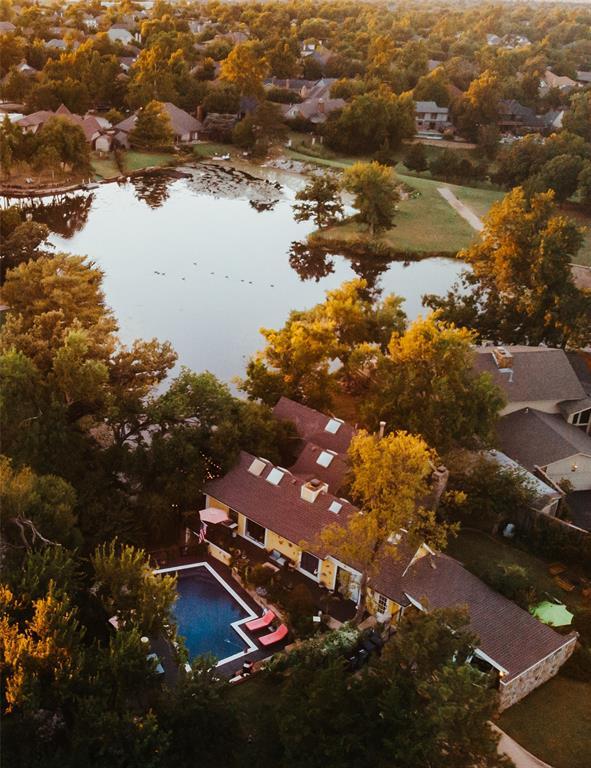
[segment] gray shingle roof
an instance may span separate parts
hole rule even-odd
[[[529,668],[573,639],[576,635],[563,636],[534,618],[526,611],[492,589],[462,566],[458,561],[443,555],[422,557],[411,566],[403,580],[404,591],[422,604],[425,597],[429,608],[440,608],[465,605],[468,609],[470,617],[470,627],[479,637],[479,648],[507,671],[504,681],[508,681]]]
[[[543,467],[554,462],[582,453],[591,454],[591,438],[581,429],[567,423],[560,414],[548,414],[532,408],[524,408],[502,417],[497,426],[500,448],[509,456],[532,472],[536,466]]]
[[[492,354],[492,347],[477,347],[473,366],[480,373],[489,373],[495,382],[504,392],[509,403],[514,402],[552,401],[557,403],[566,400],[584,399],[585,393],[566,355],[564,350],[544,347],[510,346],[505,345],[505,349],[513,355],[513,375],[500,373]]]

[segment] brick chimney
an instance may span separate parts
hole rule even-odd
[[[313,504],[321,492],[328,492],[328,485],[316,479],[313,479],[301,485],[301,499]]]
[[[501,346],[502,347],[493,347],[491,351],[496,364],[499,369],[511,369],[513,366],[513,356],[506,348]]]

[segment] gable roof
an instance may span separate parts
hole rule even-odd
[[[494,347],[477,347],[475,351],[474,366],[478,373],[489,373],[496,385],[502,389],[509,403],[518,402],[552,401],[557,403],[566,400],[576,400],[585,397],[585,393],[563,349],[554,348],[505,345],[504,349],[512,355],[512,375],[501,373],[495,361],[492,351]]]
[[[305,481],[287,471],[277,486],[267,481],[269,474],[275,467],[271,462],[265,461],[265,467],[258,477],[248,471],[256,457],[245,452],[241,452],[238,462],[225,476],[208,482],[205,486],[205,492],[255,522],[296,544],[305,541],[312,543],[323,528],[339,519],[343,519],[357,509],[349,502],[338,498],[330,493],[321,492],[313,503],[301,499],[301,488]],[[337,500],[343,506],[338,514],[329,511],[329,506]]]
[[[566,422],[560,414],[550,414],[531,408],[524,408],[509,414],[500,419],[497,426],[500,448],[509,456],[531,471],[537,467],[544,467],[557,461],[566,459],[579,453],[591,454],[591,437],[585,434],[583,430]]]
[[[421,113],[425,112],[430,113],[447,114],[449,110],[448,111],[448,107],[442,107],[438,106],[436,102],[432,101],[415,101],[415,111]]]
[[[503,682],[509,681],[576,638],[576,632],[565,637],[543,624],[512,602],[492,589],[462,566],[457,560],[444,555],[424,556],[413,563],[402,580],[404,591],[422,604],[426,598],[429,608],[441,608],[465,605],[470,615],[470,627],[479,637],[478,648],[491,658],[506,671]]]
[[[314,409],[285,397],[281,397],[273,409],[273,414],[276,419],[290,421],[295,425],[298,435],[304,440],[326,449],[332,450],[338,453],[346,453],[356,430],[346,422],[341,421],[339,429],[333,434],[325,429],[332,417],[322,413]]]
[[[201,127],[201,123],[194,117],[184,110],[169,102],[164,102],[163,107],[169,118],[174,135],[182,135],[199,131]]]

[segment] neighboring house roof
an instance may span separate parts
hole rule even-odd
[[[537,116],[534,111],[530,108],[513,99],[501,100],[499,104],[499,110],[501,117],[501,122],[514,122],[518,125],[522,125],[532,127],[541,127],[545,124],[543,119]]]
[[[566,76],[558,76],[550,70],[546,70],[542,82],[544,84],[549,88],[568,89],[576,87],[577,82]]]
[[[326,449],[332,450],[342,454],[346,453],[356,430],[352,426],[341,420],[336,420],[340,424],[337,430],[333,432],[326,429],[330,422],[336,419],[307,406],[282,396],[273,409],[273,416],[280,420],[290,421],[295,425],[297,432],[301,439]],[[333,424],[330,429],[335,429]]]
[[[280,105],[280,108],[286,119],[291,119],[300,117],[314,123],[319,123],[324,122],[329,114],[343,108],[346,102],[342,99],[306,98],[303,102],[291,105]]]
[[[591,397],[591,352],[579,351],[574,352],[566,352],[569,361],[586,394]]]
[[[67,47],[65,41],[61,39],[54,38],[46,42],[46,47],[54,49],[64,49]]]
[[[301,488],[304,482],[287,471],[277,486],[266,480],[275,467],[269,462],[265,461],[265,467],[258,477],[248,471],[256,457],[245,452],[241,452],[238,462],[225,476],[208,482],[205,487],[206,493],[243,514],[251,520],[296,544],[305,541],[312,543],[323,528],[339,519],[343,519],[356,509],[350,502],[340,499],[330,493],[321,492],[313,503],[301,499]],[[329,507],[334,502],[342,505],[339,514],[329,511]]]
[[[474,367],[478,373],[490,373],[495,384],[502,389],[509,403],[514,402],[552,401],[557,403],[563,401],[585,398],[585,393],[563,350],[553,348],[504,345],[504,349],[513,357],[511,373],[501,373],[493,355],[493,347],[477,347],[475,351]]]
[[[423,605],[424,599],[430,609],[464,605],[468,609],[470,617],[469,627],[479,636],[478,648],[503,668],[506,672],[502,682],[509,681],[576,638],[576,633],[564,636],[535,619],[526,611],[492,589],[468,571],[458,561],[444,555],[434,557],[425,556],[415,561],[402,581],[405,592]]]
[[[497,427],[500,448],[505,453],[530,471],[534,471],[536,467],[544,467],[555,462],[583,453],[591,456],[591,437],[581,429],[566,422],[560,414],[550,414],[531,408],[524,408],[500,418]]]
[[[415,112],[420,113],[429,113],[448,114],[449,111],[447,107],[441,107],[437,105],[435,101],[415,101]]]
[[[591,71],[577,71],[577,82],[585,84],[591,84]]]
[[[37,125],[41,125],[55,115],[52,111],[40,110],[25,116],[16,121],[16,125],[22,128],[25,128]]]
[[[540,509],[547,505],[551,500],[561,498],[564,494],[548,484],[502,452],[496,450],[492,450],[487,453],[492,460],[501,466],[512,470],[525,480],[528,485],[536,495],[535,507]]]
[[[197,132],[201,129],[201,124],[199,121],[184,110],[169,102],[163,102],[162,107],[168,116],[174,135],[179,136]],[[138,111],[119,123],[115,127],[119,132],[126,133],[130,133],[133,129],[137,120]]]
[[[0,21],[0,34],[10,34],[16,30],[16,26],[12,23],[8,21]]]
[[[429,59],[427,62],[427,67],[429,72],[433,71],[435,69],[440,66],[443,62],[439,60],[435,60]]]
[[[201,123],[194,117],[184,110],[169,102],[164,102],[163,107],[169,118],[173,131],[175,135],[183,135],[198,132],[201,127]]]

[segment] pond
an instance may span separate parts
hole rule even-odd
[[[210,370],[226,382],[243,373],[248,358],[264,345],[259,327],[279,328],[291,309],[306,309],[323,300],[325,292],[358,275],[365,277],[376,291],[396,293],[406,298],[404,307],[411,320],[421,311],[421,296],[426,293],[444,293],[456,279],[463,265],[455,261],[437,258],[415,262],[378,263],[341,256],[309,253],[303,244],[314,225],[294,221],[291,207],[301,178],[270,170],[257,172],[258,179],[246,171],[208,163],[167,176],[150,175],[132,179],[124,184],[108,184],[59,204],[33,208],[34,219],[47,222],[53,232],[51,240],[56,249],[89,255],[104,272],[105,295],[119,322],[121,338],[127,343],[138,337],[171,341],[179,356],[179,363],[197,371]]]

